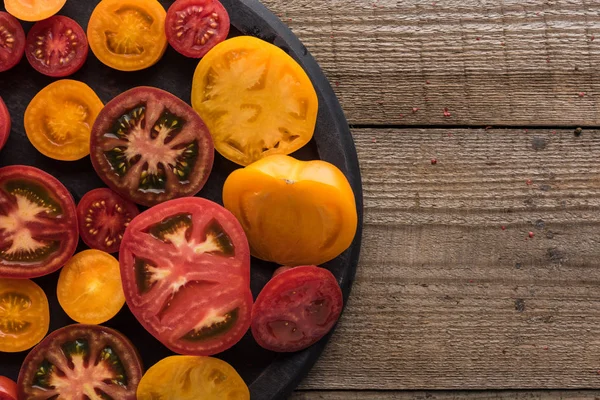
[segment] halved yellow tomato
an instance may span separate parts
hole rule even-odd
[[[318,98],[312,83],[303,69],[292,57],[276,46],[255,37],[239,36],[221,42],[208,52],[200,62],[195,72],[192,87],[192,105],[206,123],[213,137],[216,150],[226,158],[240,165],[246,165],[272,154],[289,154],[308,144],[314,133],[318,109]]]
[[[104,105],[92,88],[83,82],[67,79],[63,79],[54,82],[45,87],[31,100],[24,114],[24,124],[26,133],[33,146],[41,153],[51,158],[66,161],[78,160],[89,155],[91,129],[97,116],[102,109]]]
[[[226,362],[216,358],[210,357],[176,355],[164,358],[146,371],[137,388],[137,400],[169,399],[186,400],[250,400],[249,388],[234,368]]]
[[[63,7],[67,0],[4,0],[4,4],[7,12],[19,19],[25,21],[39,21],[50,17],[58,12]]]
[[[147,68],[158,62],[163,55],[167,47],[167,40],[165,29],[166,10],[157,0],[102,0],[96,7],[92,13],[88,24],[87,33],[89,44],[92,51],[101,62],[114,69],[125,71],[134,71]]]
[[[61,271],[57,286],[57,295],[60,305],[70,318],[80,323],[87,324],[101,324],[114,317],[121,309],[125,302],[124,292],[122,288],[119,263],[112,255],[99,250],[86,250],[74,255]]]
[[[232,212],[242,224],[248,238],[252,253],[255,257],[287,266],[310,265],[319,265],[336,257],[349,247],[353,240],[357,227],[357,211],[353,191],[344,174],[335,166],[323,160],[301,161],[285,155],[275,155],[267,157],[244,168],[234,171],[226,180],[223,190],[224,206]]]
[[[41,341],[48,331],[50,317],[48,300],[43,290],[35,283],[28,279],[0,279],[0,352],[18,352],[30,349]]]

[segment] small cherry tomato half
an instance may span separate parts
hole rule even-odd
[[[10,379],[4,376],[0,376],[0,400],[17,400],[17,384]]]
[[[125,302],[121,281],[119,263],[114,257],[107,253],[94,249],[83,251],[73,256],[61,270],[57,286],[57,295],[59,303],[68,316],[77,322],[87,324],[101,324],[114,317],[121,309]]]
[[[247,385],[238,373],[230,364],[217,358],[209,357],[175,355],[164,358],[147,370],[139,383],[137,391],[137,400],[173,399],[182,400],[219,400],[223,399],[240,400],[250,400],[250,394]]]
[[[60,268],[74,254],[78,241],[78,225],[74,201],[72,196],[62,183],[52,176],[34,167],[22,165],[15,165],[0,168],[0,278],[33,278],[52,273]]]
[[[8,70],[15,66],[21,60],[24,53],[26,40],[24,31],[19,21],[7,12],[0,11],[0,72]]]
[[[31,143],[38,151],[46,156],[56,160],[71,161],[79,160],[90,154],[90,134],[94,121],[102,108],[103,104],[94,91],[86,84],[77,80],[63,79],[51,83],[36,94],[29,104],[24,115],[24,125],[26,133]]]
[[[256,162],[229,175],[224,185],[223,192],[224,205],[239,219],[248,237],[252,254],[257,258],[287,266],[308,265],[320,265],[338,256],[349,247],[353,240],[357,229],[357,213],[355,200],[351,186],[342,172],[332,164],[321,160],[301,161],[285,155],[274,155]]]
[[[49,18],[58,12],[63,7],[67,0],[4,0],[4,4],[7,11],[12,15],[20,20],[33,22],[34,21],[38,21]]]
[[[83,66],[87,58],[88,52],[88,44],[85,32],[77,22],[70,18],[60,15],[56,15],[34,24],[27,34],[26,45],[26,57],[31,66],[40,73],[52,77],[63,77],[73,74]]]
[[[146,329],[167,347],[176,353],[190,355],[212,355],[230,348],[240,340],[248,330],[253,299],[250,290],[250,258],[247,240],[239,223],[229,212],[217,203],[198,197],[188,197],[168,201],[148,209],[133,219],[127,228],[121,246],[119,256],[123,286],[127,303],[133,314]]]
[[[30,349],[41,341],[48,331],[50,319],[48,298],[40,286],[28,279],[0,279],[0,352],[20,352]]]
[[[216,45],[199,63],[194,74],[192,86],[192,105],[206,123],[213,137],[216,150],[226,158],[240,165],[247,165],[266,156],[276,154],[290,154],[307,144],[313,137],[318,108],[318,98],[312,83],[304,70],[293,58],[276,46],[255,37],[239,36],[224,41]]]
[[[125,71],[135,71],[147,68],[153,65],[161,59],[167,47],[167,40],[165,32],[165,24],[166,12],[162,5],[156,0],[101,0],[92,13],[88,24],[87,33],[90,46],[96,57],[104,64],[114,69]]]
[[[17,382],[19,399],[89,399],[136,400],[136,390],[142,375],[142,364],[137,350],[125,336],[113,329],[97,325],[73,324],[54,331],[28,353],[22,365]]]
[[[186,103],[169,92],[154,87],[136,87],[119,95],[106,104],[93,125],[90,145],[92,165],[102,180],[112,189],[127,199],[142,205],[151,206],[173,198],[191,196],[197,194],[205,184],[213,167],[214,147],[210,133],[197,113]]]
[[[259,345],[266,349],[278,352],[295,352],[306,348],[317,342],[331,330],[340,316],[343,305],[343,299],[341,290],[333,274],[326,269],[314,266],[299,266],[283,272],[272,278],[264,287],[257,298],[252,311],[252,334]]]
[[[77,207],[80,234],[83,241],[91,248],[100,250],[109,253],[114,253],[118,252],[124,232],[130,221],[139,214],[139,210],[135,204],[123,198],[110,189],[104,188],[97,188],[85,194],[80,201]]]
[[[2,98],[0,96],[0,150],[2,150],[8,139],[11,129],[11,119],[10,114]]]
[[[178,52],[186,57],[201,58],[213,47],[227,38],[230,28],[230,19],[226,10],[218,0],[176,0],[169,8],[167,12],[165,29],[169,44]]]

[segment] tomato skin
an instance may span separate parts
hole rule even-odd
[[[46,19],[57,13],[63,7],[67,0],[34,0],[30,1],[14,0],[4,0],[4,4],[7,11],[12,15],[21,20],[32,22]]]
[[[272,155],[230,174],[223,187],[223,203],[238,219],[244,228],[250,244],[252,255],[260,259],[287,266],[310,265],[320,265],[338,256],[350,246],[356,233],[358,221],[355,198],[351,187],[346,177],[336,166],[324,161],[301,161],[285,155]]]
[[[253,307],[251,332],[254,338],[261,347],[276,352],[294,352],[306,349],[323,338],[335,325],[341,313],[343,306],[343,298],[341,290],[333,274],[326,269],[315,266],[299,266],[280,273],[272,278],[261,291]]]
[[[227,38],[230,28],[230,20],[228,12],[218,0],[177,0],[168,8],[165,24],[165,30],[169,44],[178,52],[186,57],[195,58],[201,58],[216,45]],[[185,19],[193,19],[188,23]],[[201,32],[203,37],[198,39]],[[205,41],[204,45],[200,41]],[[182,23],[178,21],[185,21]]]
[[[7,141],[10,134],[11,126],[11,119],[10,114],[2,98],[0,96],[0,149],[1,151]]]
[[[16,66],[21,60],[24,53],[26,40],[24,31],[19,21],[15,17],[4,11],[0,11],[0,27],[6,29],[6,32],[13,38],[12,46],[8,49],[8,45],[0,46],[0,72],[4,72]]]
[[[0,375],[0,400],[17,400],[17,384],[9,378]]]

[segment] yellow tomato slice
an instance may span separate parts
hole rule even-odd
[[[216,150],[225,157],[238,164],[246,165],[272,154],[289,154],[299,149],[309,142],[314,133],[318,108],[318,98],[311,81],[303,69],[292,57],[276,46],[255,37],[239,36],[224,41],[208,52],[200,62],[195,72],[192,87],[192,105],[204,120],[213,136]]]
[[[33,281],[26,279],[0,279],[0,352],[18,352],[30,349],[41,341],[48,331],[50,317],[48,300],[43,290]]]
[[[67,79],[63,79],[54,82],[45,87],[31,100],[24,114],[24,124],[26,133],[31,143],[41,153],[56,160],[71,161],[78,160],[89,155],[91,129],[96,118],[103,107],[103,103],[92,89],[83,82]]]
[[[75,255],[62,269],[59,278],[57,288],[58,301],[63,309],[71,319],[84,324],[101,324],[114,317],[121,309],[125,302],[121,281],[119,263],[114,257],[107,253],[97,250],[86,250]]]
[[[7,12],[17,18],[24,21],[39,21],[50,17],[58,12],[63,7],[67,0],[4,0],[4,4]]]
[[[357,227],[357,213],[354,195],[351,186],[342,172],[332,164],[320,160],[304,162],[285,155],[273,155],[256,162],[244,168],[234,171],[226,180],[223,190],[224,205],[239,219],[248,237],[252,253],[255,257],[287,266],[310,265],[319,265],[336,257],[349,247],[355,235]]]
[[[166,11],[157,0],[102,0],[96,7],[92,13],[88,24],[87,33],[89,44],[92,51],[101,62],[114,69],[125,71],[134,71],[147,68],[158,62],[163,55],[167,47],[167,38],[165,32]]]
[[[250,399],[249,389],[243,380],[234,368],[224,361],[211,357],[187,356],[176,355],[163,359],[146,371],[138,386],[137,393],[137,400],[171,399],[184,400],[246,400]]]

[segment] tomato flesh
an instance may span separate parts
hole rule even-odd
[[[65,16],[57,15],[36,23],[28,32],[26,43],[26,57],[31,66],[42,74],[53,77],[62,77],[73,74],[83,66],[87,58],[88,52],[88,42],[85,33],[80,25],[72,19]]]
[[[10,114],[2,98],[0,96],[0,150],[2,150],[8,139],[10,133],[11,127],[11,119]]]
[[[17,400],[17,386],[15,382],[8,378],[0,375],[0,400]]]
[[[238,342],[248,329],[253,298],[249,288],[250,278],[250,258],[247,240],[239,223],[226,209],[211,201],[196,197],[189,197],[165,202],[141,213],[128,226],[121,245],[119,256],[122,280],[127,304],[140,323],[155,337],[174,352],[191,355],[210,355],[223,351]]]
[[[14,67],[21,60],[25,50],[25,33],[19,21],[7,12],[0,11],[0,72],[6,71]]]
[[[0,168],[0,277],[27,278],[39,277],[56,271],[74,254],[78,240],[78,230],[75,204],[69,192],[57,179],[34,167],[18,165]]]
[[[343,304],[342,292],[333,274],[326,269],[314,266],[299,266],[282,272],[273,277],[265,286],[257,298],[252,311],[252,334],[259,345],[269,350],[280,352],[295,352],[306,348],[317,342],[331,330],[340,316]]]
[[[166,34],[170,45],[178,52],[186,57],[201,58],[217,44],[226,39],[230,28],[230,19],[226,10],[218,0],[176,0],[168,10],[166,20]]]
[[[19,398],[36,399],[68,399],[77,400],[92,399],[115,400],[135,400],[136,389],[142,375],[142,367],[137,350],[128,339],[117,331],[103,326],[80,324],[75,324],[58,329],[50,334],[28,354],[22,365],[17,382]]]
[[[100,250],[109,253],[114,253],[118,252],[125,229],[133,218],[139,214],[139,210],[135,204],[123,198],[110,189],[104,188],[97,188],[85,194],[80,201],[77,207],[80,234],[83,241],[91,248]]]
[[[100,113],[93,127],[90,144],[92,164],[98,174],[109,187],[127,199],[139,204],[150,206],[178,197],[192,196],[199,192],[205,184],[213,167],[214,155],[214,148],[211,136],[203,122],[194,110],[184,102],[170,93],[160,89],[148,87],[137,87],[121,94],[109,102]]]

